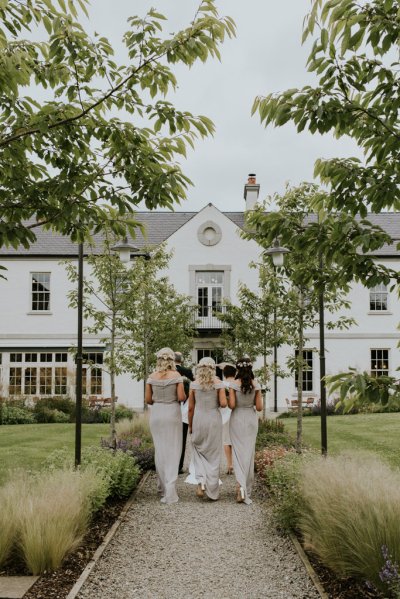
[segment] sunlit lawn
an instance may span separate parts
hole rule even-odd
[[[336,454],[344,450],[349,451],[355,451],[359,450],[372,452],[390,461],[393,465],[400,466],[400,412],[390,414],[378,414],[335,416],[331,416],[327,418],[328,434],[328,453]],[[307,417],[303,419],[304,442],[316,448],[320,448],[320,417]],[[296,418],[283,419],[285,426],[289,432],[296,433]]]
[[[39,469],[50,452],[57,448],[66,447],[70,450],[72,464],[74,460],[75,424],[39,424],[37,425],[6,425],[0,426],[0,482],[4,481],[8,471],[16,468]],[[99,445],[101,437],[108,436],[109,424],[87,424],[82,426],[82,446]]]

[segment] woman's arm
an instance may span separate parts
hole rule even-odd
[[[146,383],[145,394],[145,400],[146,404],[151,405],[153,404],[152,393],[152,386],[148,383]]]
[[[236,406],[236,392],[234,389],[230,388],[229,391],[229,399],[228,404],[229,408],[233,410]]]
[[[193,389],[191,389],[189,394],[188,405],[188,417],[189,433],[192,433],[192,424],[195,407],[195,394]]]
[[[226,397],[225,388],[220,388],[219,390],[218,388],[218,392],[219,406],[223,408],[227,406],[227,401]]]
[[[183,382],[181,382],[177,384],[177,397],[179,402],[183,402],[186,400],[186,396],[184,388]]]
[[[255,398],[254,402],[256,410],[257,411],[259,412],[262,411],[263,407],[263,402],[262,397],[261,390],[257,389],[255,393]]]

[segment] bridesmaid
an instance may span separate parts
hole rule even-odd
[[[227,474],[229,475],[233,474],[232,450],[232,446],[229,433],[229,422],[231,411],[229,407],[221,409],[223,425],[223,443],[225,455],[227,463]],[[226,390],[226,394],[229,396],[230,383],[235,381],[236,370],[235,366],[230,364],[226,364],[223,369],[224,383]]]
[[[237,482],[237,502],[249,504],[253,503],[250,499],[254,477],[254,463],[255,445],[258,427],[258,420],[256,411],[262,411],[262,398],[260,385],[254,379],[252,364],[248,358],[243,358],[236,363],[237,372],[234,383],[230,383],[229,406],[232,410],[230,421],[230,435],[232,446],[234,471]]]
[[[226,407],[227,403],[224,384],[215,376],[216,366],[212,358],[207,357],[200,360],[196,372],[196,379],[190,386],[188,418],[189,422],[189,433],[191,433],[195,474],[198,485],[196,493],[198,497],[204,497],[204,492],[211,500],[217,500],[219,496],[219,475],[222,438],[222,417],[218,407]]]
[[[155,371],[149,377],[146,383],[145,400],[148,405],[152,405],[150,416],[150,427],[155,449],[155,464],[158,477],[158,486],[162,496],[161,503],[174,503],[178,501],[178,496],[176,490],[179,463],[182,447],[182,421],[179,403],[186,399],[182,378],[175,369],[175,353],[169,348],[163,348],[157,354],[157,359]]]

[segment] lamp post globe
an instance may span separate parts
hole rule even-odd
[[[129,243],[126,236],[123,241],[117,243],[110,249],[117,252],[122,263],[129,263],[131,258],[131,253],[138,253],[139,249],[134,246],[133,244]]]
[[[290,252],[290,250],[286,248],[279,245],[279,240],[275,239],[274,245],[264,251],[263,254],[265,256],[271,256],[273,263],[274,267],[282,267],[284,263],[284,255]]]

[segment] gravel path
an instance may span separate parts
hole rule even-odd
[[[251,506],[234,503],[235,480],[233,476],[220,475],[223,481],[220,500],[216,502],[195,497],[195,486],[184,483],[187,474],[179,476],[178,491],[180,499],[179,504],[165,505],[160,503],[156,488],[156,479],[153,473],[147,481],[114,538],[79,594],[79,599],[315,599],[319,597],[289,540],[278,535],[271,522],[270,508],[256,499]]]

